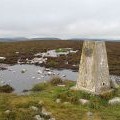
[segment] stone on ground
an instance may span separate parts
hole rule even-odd
[[[5,113],[6,114],[10,114],[11,111],[10,110],[6,110]]]
[[[34,106],[32,106],[29,108],[35,111],[38,111],[38,108]]]
[[[37,120],[43,120],[45,119],[40,117],[42,116],[38,115],[35,115],[34,119],[35,118]]]
[[[56,99],[56,103],[61,103],[61,99]]]
[[[112,99],[107,102],[112,105],[119,104],[120,104],[120,97],[116,97]]]
[[[85,99],[79,99],[79,102],[83,105],[89,104],[90,101]]]

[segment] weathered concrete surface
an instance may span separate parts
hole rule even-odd
[[[107,56],[105,42],[101,41],[85,41],[83,44],[83,46],[81,58],[79,69],[79,75],[77,80],[76,89],[81,90],[83,90],[97,94],[99,94],[106,91],[110,90],[110,81],[109,72]]]

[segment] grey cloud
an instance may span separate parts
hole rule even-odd
[[[95,37],[102,38],[106,37],[111,38],[120,38],[120,9],[119,4],[120,6],[120,1],[118,0],[0,0],[0,37],[11,36],[23,36],[28,37],[35,36],[42,37],[51,36],[64,38],[79,37]]]

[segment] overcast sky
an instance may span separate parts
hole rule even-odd
[[[71,38],[87,37],[88,38],[120,38],[120,0],[0,0],[0,37],[50,37]]]

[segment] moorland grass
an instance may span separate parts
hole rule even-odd
[[[87,116],[87,112],[92,112],[94,117],[94,120],[119,120],[120,116],[120,105],[108,105],[108,100],[111,99],[111,95],[109,99],[107,94],[107,97],[105,98],[106,97],[97,96],[86,93],[82,91],[74,91],[70,89],[72,87],[71,86],[75,85],[75,82],[74,82],[66,80],[62,82],[67,86],[63,87],[57,86],[55,83],[54,85],[49,82],[45,83],[40,83],[36,85],[33,88],[31,94],[22,96],[18,96],[13,94],[1,93],[0,96],[0,119],[11,120],[33,120],[33,118],[36,114],[40,114],[40,112],[38,111],[32,111],[30,108],[30,106],[35,106],[39,108],[42,106],[38,103],[43,100],[42,104],[47,110],[48,111],[52,113],[52,116],[56,118],[56,120],[88,120]],[[79,100],[80,98],[90,100],[90,103],[87,105],[83,105],[79,103]],[[120,97],[120,89],[118,89],[114,94],[112,97],[116,97],[114,96]],[[5,112],[6,110],[10,110],[11,111],[9,115],[6,115]],[[56,99],[61,99],[61,102],[59,103],[60,104],[56,103]],[[69,104],[64,104],[64,102],[69,102]],[[37,85],[37,89],[36,87]]]
[[[18,59],[21,58],[22,61],[26,60],[26,58],[32,59],[34,56],[34,54],[41,52],[45,52],[48,50],[53,49],[57,50],[56,49],[62,48],[61,50],[64,48],[74,48],[72,49],[77,50],[79,51],[75,54],[70,54],[66,56],[62,56],[55,58],[48,58],[48,60],[46,64],[43,65],[46,67],[61,68],[65,68],[78,70],[79,68],[78,64],[79,65],[82,48],[82,43],[84,43],[80,41],[58,40],[50,40],[52,41],[46,40],[40,40],[36,41],[32,41],[16,42],[0,42],[0,56],[3,56],[7,58],[5,61],[0,61],[0,63],[15,64],[16,64]],[[120,42],[106,42],[106,46],[107,50],[108,58],[110,73],[111,74],[119,75],[120,71],[120,48]],[[69,64],[65,64],[66,62],[67,60]],[[75,64],[78,66],[71,66]],[[16,54],[16,52],[19,52],[19,54]]]

